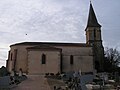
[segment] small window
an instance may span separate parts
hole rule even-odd
[[[72,66],[73,62],[73,58],[74,58],[72,54],[70,57],[70,63]]]
[[[46,55],[44,54],[42,54],[42,59],[41,57],[42,61],[41,59],[42,63],[42,64],[46,64]]]
[[[96,37],[96,29],[94,29],[94,40]]]

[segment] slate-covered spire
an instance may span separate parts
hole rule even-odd
[[[93,8],[91,1],[90,4],[89,14],[88,18],[87,27],[101,27],[101,26],[98,22]]]

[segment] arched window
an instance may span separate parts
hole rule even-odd
[[[46,55],[44,54],[43,53],[41,58],[42,60],[41,59],[42,62],[40,63],[45,64],[46,64]]]
[[[70,64],[72,65],[74,63],[73,59],[74,59],[73,55],[70,55]]]

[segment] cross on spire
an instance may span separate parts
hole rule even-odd
[[[90,0],[90,4],[92,1]]]

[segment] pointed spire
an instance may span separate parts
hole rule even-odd
[[[101,26],[98,22],[96,16],[92,5],[91,0],[90,1],[90,5],[89,14],[88,18],[87,27],[101,27]]]

